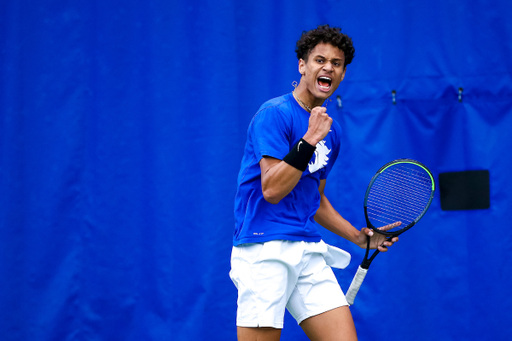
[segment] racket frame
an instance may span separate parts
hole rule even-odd
[[[397,159],[390,162],[381,167],[372,178],[368,186],[365,194],[364,203],[364,212],[367,225],[371,229],[376,232],[389,237],[388,240],[399,235],[412,227],[422,218],[429,208],[433,199],[434,194],[435,190],[435,181],[433,176],[430,170],[426,166],[419,162],[415,160],[411,159]],[[421,214],[412,222],[407,226],[402,228],[398,231],[389,232],[381,230],[373,225],[370,221],[368,217],[367,206],[368,197],[371,189],[374,183],[383,172],[390,167],[401,163],[413,164],[420,167],[428,174],[431,179],[432,189],[430,197],[427,204]]]
[[[431,205],[435,190],[435,181],[433,176],[429,169],[424,165],[417,161],[412,159],[397,159],[386,164],[380,168],[372,178],[367,188],[364,201],[364,210],[367,227],[371,228],[374,231],[388,237],[387,239],[390,240],[414,226],[423,216]],[[380,230],[371,223],[368,217],[367,206],[367,202],[371,187],[380,175],[387,169],[392,166],[401,163],[411,163],[420,167],[425,170],[431,179],[432,187],[431,195],[425,208],[414,221],[413,221],[407,226],[397,231],[389,232]],[[353,305],[356,296],[363,282],[372,261],[380,252],[377,248],[369,259],[368,257],[370,249],[370,236],[367,235],[367,244],[365,256],[356,273],[347,291],[346,298],[349,305]]]

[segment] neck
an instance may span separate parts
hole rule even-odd
[[[301,82],[295,89],[293,92],[296,99],[299,104],[300,105],[305,109],[309,111],[313,108],[317,106],[322,106],[325,100],[323,99],[314,97]]]
[[[306,110],[306,111],[311,112],[312,110],[312,108],[304,103],[300,98],[295,92],[295,90],[292,92],[294,97],[300,106]]]

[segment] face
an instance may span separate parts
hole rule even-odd
[[[310,53],[306,63],[302,58],[299,62],[299,71],[302,75],[301,82],[305,85],[306,95],[312,99],[324,100],[333,94],[345,76],[346,69],[344,66],[345,57],[343,51],[333,45],[326,43],[319,43]]]

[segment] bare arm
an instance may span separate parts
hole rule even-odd
[[[262,190],[265,200],[273,204],[276,204],[288,194],[292,191],[300,179],[302,172],[281,160],[269,157],[263,157],[260,161],[261,174]]]
[[[315,220],[326,229],[350,241],[363,248],[366,248],[367,239],[367,235],[371,237],[371,248],[377,248],[382,252],[387,251],[387,248],[382,246],[390,246],[399,239],[397,237],[393,238],[393,241],[387,241],[385,236],[377,233],[374,235],[373,231],[365,227],[360,230],[358,230],[349,222],[340,215],[333,207],[325,195],[324,192],[326,180],[321,180],[319,190],[321,197],[320,206],[315,216]]]
[[[333,207],[325,195],[324,191],[326,180],[321,180],[319,188],[320,195],[321,197],[320,206],[315,216],[315,220],[321,225],[325,228],[334,233],[341,236],[346,239],[360,245],[356,242],[359,240],[360,231],[356,229],[353,225],[341,216]]]
[[[276,204],[293,190],[300,179],[302,172],[283,161],[269,157],[263,157],[260,161],[262,188],[263,195],[266,200],[272,204]],[[332,124],[332,118],[328,116],[324,107],[314,107],[311,113],[307,132],[302,138],[311,145],[314,146],[326,136]]]

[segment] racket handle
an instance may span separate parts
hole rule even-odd
[[[360,265],[355,275],[347,292],[346,297],[347,301],[349,305],[353,305],[356,296],[358,292],[367,273],[368,269],[364,269]]]

